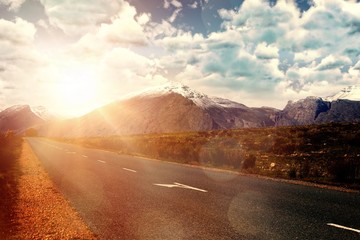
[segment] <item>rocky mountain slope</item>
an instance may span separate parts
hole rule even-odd
[[[0,112],[0,132],[5,132],[9,130],[11,130],[15,132],[22,132],[31,127],[33,127],[44,123],[45,119],[33,112],[30,106],[28,105],[17,105],[10,107]]]
[[[43,106],[36,106],[34,107],[30,106],[31,111],[36,115],[45,121],[50,121],[58,119],[59,117],[51,112],[46,108]]]
[[[310,97],[295,102],[289,101],[284,109],[276,114],[275,126],[286,126],[301,125],[318,124],[334,122],[360,122],[360,86],[351,86],[342,90],[338,93],[324,99],[317,97]]]
[[[197,131],[204,131],[218,129],[224,129],[250,127],[274,126],[275,113],[279,110],[268,108],[249,108],[242,104],[219,98],[211,98],[204,94],[195,91],[184,85],[177,83],[172,83],[155,88],[149,89],[145,91],[130,95],[123,99],[98,109],[82,117],[61,122],[56,124],[48,125],[39,130],[43,134],[53,136],[100,136],[134,134],[140,134],[170,132]]]
[[[194,131],[203,131],[221,129],[228,129],[256,127],[287,126],[317,124],[333,122],[360,122],[360,100],[360,86],[351,86],[328,98],[310,97],[295,102],[290,101],[282,111],[271,108],[251,108],[239,103],[225,99],[205,95],[179,83],[169,83],[162,86],[149,89],[129,95],[120,100],[97,109],[81,117],[65,120],[48,122],[54,118],[44,107],[33,108],[26,105],[20,105],[9,108],[0,113],[0,131],[13,130],[17,132],[21,132],[36,125],[41,135],[57,137],[76,137],[122,135]]]

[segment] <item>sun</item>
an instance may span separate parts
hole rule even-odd
[[[96,71],[90,66],[74,66],[64,68],[58,71],[56,89],[56,93],[58,101],[66,109],[69,114],[73,115],[77,115],[82,114],[91,109],[96,101],[98,93],[99,86],[99,82]]]
[[[96,82],[94,74],[92,70],[88,69],[70,69],[63,72],[62,80],[60,84],[61,86],[59,90],[60,91],[64,101],[69,102],[78,103],[82,103],[86,102],[90,100],[95,96],[96,90]]]

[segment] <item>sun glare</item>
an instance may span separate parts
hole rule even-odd
[[[96,84],[93,73],[88,70],[81,69],[77,70],[70,70],[65,72],[61,84],[62,85],[60,89],[61,93],[64,98],[64,101],[71,102],[77,102],[82,103],[90,100],[94,97],[96,90]]]
[[[71,68],[62,69],[57,77],[56,92],[58,102],[66,108],[69,114],[76,115],[83,113],[91,109],[93,105],[96,100],[98,93],[98,80],[96,72],[92,68],[88,67],[73,67]]]

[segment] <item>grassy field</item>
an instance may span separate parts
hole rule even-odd
[[[86,147],[92,147],[114,151],[125,154],[137,155],[169,161],[197,165],[207,166],[286,179],[298,179],[322,183],[327,183],[360,189],[360,123],[349,123],[347,124],[332,124],[308,126],[226,130],[203,132],[195,132],[168,134],[139,135],[70,139],[56,139],[63,141],[79,144]]]

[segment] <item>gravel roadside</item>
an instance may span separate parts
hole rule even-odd
[[[71,207],[69,203],[55,187],[39,161],[33,153],[28,143],[24,141],[21,156],[18,161],[19,172],[19,176],[17,180],[17,197],[14,206],[14,221],[16,232],[8,239],[96,239],[96,237],[82,220],[75,210]]]

